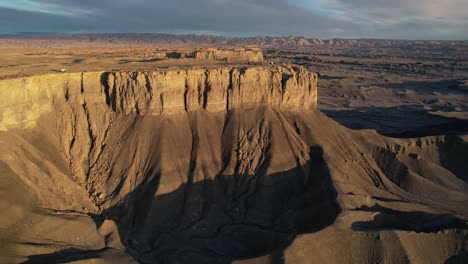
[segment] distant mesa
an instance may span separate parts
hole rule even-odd
[[[259,49],[247,49],[243,48],[229,49],[225,49],[208,48],[204,49],[198,49],[194,51],[156,51],[147,55],[152,57],[143,61],[148,62],[167,59],[192,59],[209,61],[210,60],[215,61],[219,61],[239,63],[260,63],[264,61],[263,52]]]

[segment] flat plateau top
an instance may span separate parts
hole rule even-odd
[[[134,47],[120,47],[116,46],[102,47],[73,47],[69,48],[61,47],[39,47],[35,48],[27,47],[14,47],[10,45],[0,45],[0,80],[25,77],[61,72],[88,72],[111,71],[150,71],[176,68],[180,69],[194,67],[214,67],[236,65],[265,65],[268,63],[260,62],[249,62],[247,57],[242,60],[236,61],[228,61],[208,59],[192,58],[172,58],[171,55],[165,58],[163,54],[184,54],[199,50],[211,51],[207,48],[203,49],[197,48],[167,48],[142,46]]]

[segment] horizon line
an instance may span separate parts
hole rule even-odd
[[[0,38],[11,37],[28,37],[49,36],[72,35],[125,35],[123,34],[132,35],[157,35],[180,36],[197,36],[201,37],[206,36],[223,38],[230,39],[243,39],[263,37],[272,38],[288,38],[293,37],[309,39],[330,40],[340,39],[347,40],[382,40],[405,41],[442,41],[446,42],[455,41],[459,42],[468,41],[468,39],[415,39],[395,38],[373,37],[334,37],[330,38],[310,37],[302,35],[275,35],[261,34],[249,36],[231,36],[219,34],[211,34],[189,33],[178,33],[156,32],[75,32],[28,32],[21,31],[17,32],[0,33]]]

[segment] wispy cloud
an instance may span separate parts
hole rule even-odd
[[[71,9],[66,5],[61,4],[60,2],[54,1],[48,1],[26,0],[0,0],[0,7],[12,9],[22,11],[34,12],[48,14],[58,15],[73,16],[77,16],[82,15],[88,13],[87,11],[80,8]]]

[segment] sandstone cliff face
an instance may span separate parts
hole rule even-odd
[[[254,48],[250,49],[239,48],[235,49],[224,49],[208,48],[206,49],[183,51],[178,50],[170,51],[157,51],[146,54],[147,58],[160,60],[169,59],[188,59],[201,60],[222,61],[226,62],[247,63],[259,63],[264,61],[264,57],[262,51]]]
[[[238,49],[230,50],[208,49],[204,50],[201,50],[194,53],[195,58],[199,59],[210,60],[224,61],[233,62],[263,62],[264,58],[262,52],[259,50]]]
[[[466,180],[468,145],[466,137],[444,136],[415,139],[395,139],[383,137],[372,131],[352,131],[341,126],[318,111],[305,111],[316,107],[316,75],[301,68],[272,68],[257,67],[155,72],[106,72],[50,75],[0,82],[0,203],[0,224],[0,241],[10,241],[12,260],[2,261],[3,250],[0,242],[0,263],[59,263],[84,260],[117,263],[306,263],[342,263],[344,259],[354,263],[443,263],[464,258],[467,252],[468,186]]]
[[[224,111],[239,108],[250,108],[260,106],[271,106],[279,109],[290,110],[308,110],[315,109],[317,104],[317,75],[308,71],[304,68],[265,67],[245,68],[195,69],[186,70],[151,72],[105,72],[56,74],[1,81],[0,83],[0,130],[7,130],[11,128],[30,128],[34,126],[37,120],[41,115],[52,111],[57,104],[65,103],[87,105],[93,104],[105,106],[109,109],[119,113],[156,116],[155,115],[187,112],[201,110],[212,112]]]

